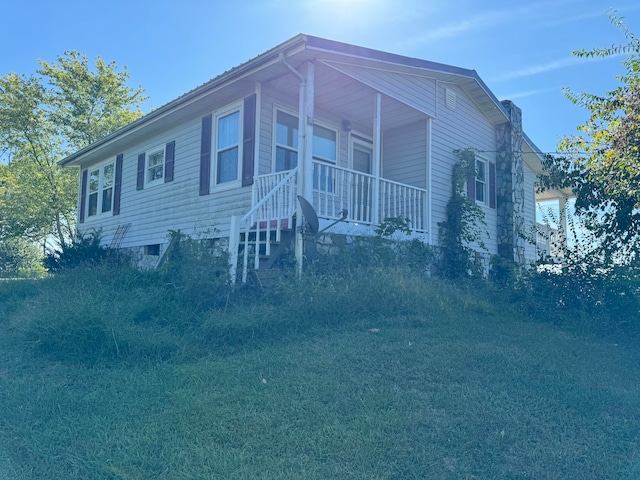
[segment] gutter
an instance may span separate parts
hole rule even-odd
[[[299,44],[303,44],[306,40],[304,35],[300,34],[287,41],[248,61],[221,74],[204,84],[150,112],[129,124],[121,128],[86,147],[60,160],[59,165],[64,167],[75,161],[94,150],[115,140],[122,136],[157,120],[188,104],[196,101],[216,89],[261,67],[266,64],[275,60],[279,61],[285,50],[294,47]],[[286,60],[282,61],[300,80],[301,76]]]

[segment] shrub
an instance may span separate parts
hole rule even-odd
[[[222,307],[227,303],[231,290],[228,253],[217,244],[207,241],[196,240],[178,231],[169,231],[169,246],[166,255],[167,259],[160,272],[161,277],[169,290],[173,290],[173,294],[180,300],[189,304],[197,310],[203,310]]]
[[[65,269],[74,268],[83,265],[96,265],[102,263],[107,260],[110,251],[105,247],[101,246],[101,230],[84,233],[78,233],[73,243],[69,246],[64,246],[59,250],[54,251],[48,254],[44,261],[45,268],[52,272],[58,272]]]
[[[345,242],[336,251],[334,249],[316,258],[311,271],[317,273],[337,274],[341,272],[348,272],[359,269],[367,269],[388,267],[422,275],[428,274],[431,270],[435,257],[434,249],[417,238],[411,239],[403,238],[403,234],[408,237],[412,232],[409,226],[409,219],[402,217],[391,217],[385,219],[380,226],[375,229],[376,236],[357,236],[350,242]]]

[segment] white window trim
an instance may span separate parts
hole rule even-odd
[[[212,112],[212,135],[210,175],[210,183],[211,191],[222,191],[240,187],[242,179],[243,149],[243,109],[243,101],[239,101],[225,106]],[[218,169],[218,123],[219,119],[234,113],[239,112],[238,141],[238,160],[236,180],[222,183],[217,183]]]
[[[277,147],[285,148],[291,151],[298,153],[298,162],[300,162],[299,150],[300,144],[297,149],[288,146],[279,144],[277,141],[277,115],[279,111],[295,118],[299,121],[298,113],[290,109],[274,104],[272,124],[273,125],[272,140],[272,172],[276,172]],[[332,165],[338,165],[340,152],[340,130],[334,126],[324,122],[314,121],[313,126],[319,126],[335,133],[335,160],[330,159],[314,155],[312,150],[312,160],[319,161]]]
[[[354,162],[353,153],[355,145],[360,145],[370,149],[372,153],[371,164],[371,168],[372,172],[369,174],[373,176],[374,164],[373,166],[374,158],[374,147],[373,140],[370,136],[360,133],[356,131],[353,131],[348,133],[348,161],[349,169],[354,170]]]
[[[298,113],[290,109],[274,104],[273,115],[273,119],[272,126],[273,124],[272,141],[272,162],[271,171],[276,172],[277,164],[277,151],[278,147],[280,147],[296,153],[299,161],[300,160],[299,151],[299,144],[297,149],[289,146],[280,144],[277,141],[277,115],[279,111],[283,113],[287,114],[293,117],[299,121]]]
[[[319,126],[327,130],[329,130],[335,133],[335,160],[333,160],[317,156],[313,154],[313,145],[312,148],[312,156],[313,160],[321,161],[328,164],[333,165],[338,165],[339,161],[340,142],[340,133],[338,129],[328,124],[322,122],[314,121],[313,126]],[[315,138],[315,129],[313,134]]]
[[[145,188],[160,185],[164,183],[164,179],[166,172],[166,145],[159,145],[155,147],[150,149],[145,152],[145,161],[144,180],[144,184]],[[149,180],[148,177],[149,163],[151,156],[159,151],[163,151],[163,160],[162,164],[163,170],[162,177],[154,180]]]
[[[113,204],[115,189],[115,168],[116,164],[115,160],[107,160],[87,168],[86,202],[85,218],[94,218],[103,215],[113,215]],[[104,184],[105,177],[104,174],[104,168],[110,165],[113,165],[113,177],[111,187],[112,191],[111,198],[111,205],[108,211],[102,211],[102,207]],[[96,170],[99,170],[98,177],[98,186],[97,195],[96,214],[90,214],[90,199],[91,193],[90,189],[91,177],[91,173]]]
[[[474,187],[476,199],[475,197],[474,200],[478,205],[485,206],[489,206],[489,160],[485,158],[476,156],[474,162],[475,175],[474,176],[474,182],[476,182]],[[478,191],[478,187],[477,180],[478,182],[477,171],[477,162],[481,162],[484,163],[484,179],[482,180],[483,186],[483,201],[477,200]]]

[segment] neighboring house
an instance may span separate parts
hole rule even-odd
[[[101,229],[104,244],[130,250],[140,261],[155,264],[166,250],[168,230],[179,230],[194,237],[224,239],[234,257],[244,249],[246,264],[253,242],[286,235],[301,215],[297,194],[311,202],[323,228],[346,213],[345,221],[332,227],[331,232],[363,235],[388,217],[409,217],[412,231],[426,242],[438,245],[438,223],[443,220],[451,191],[452,167],[457,160],[456,149],[476,148],[476,178],[469,181],[468,192],[484,210],[488,233],[484,241],[489,255],[498,254],[524,264],[536,258],[536,246],[523,238],[535,225],[535,180],[541,169],[540,152],[522,131],[521,112],[512,102],[498,100],[474,71],[364,48],[301,34],[234,68],[63,160],[63,166],[80,168],[78,230]],[[299,232],[295,249],[302,259],[302,236]],[[265,242],[262,253],[269,254],[270,242]]]

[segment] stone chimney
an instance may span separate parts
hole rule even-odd
[[[524,229],[525,218],[524,213],[524,180],[522,114],[521,109],[509,100],[505,100],[501,102],[509,117],[509,121],[496,126],[497,151],[496,160],[497,231],[498,249],[498,254],[504,258],[524,265],[525,240],[521,235]]]

